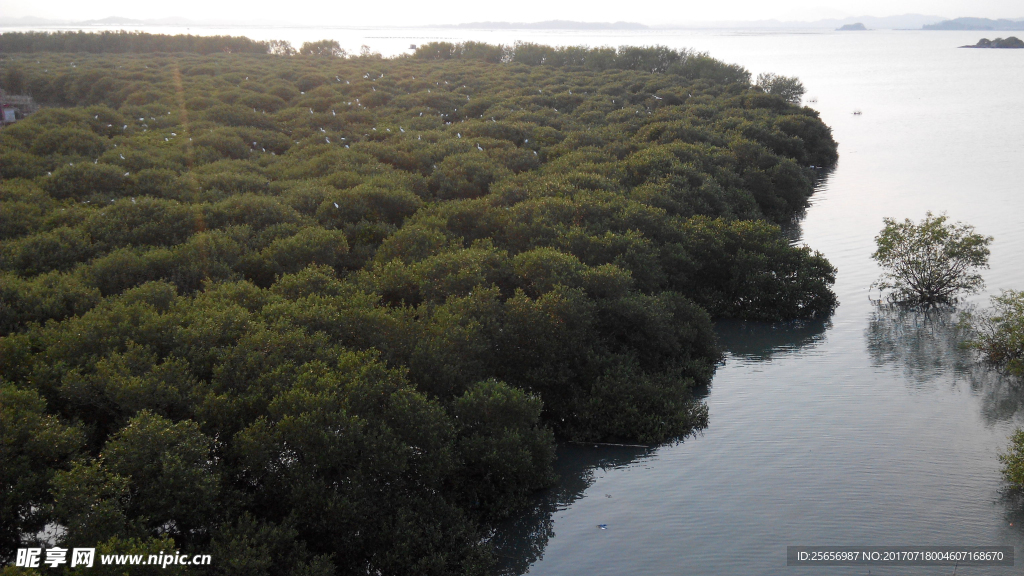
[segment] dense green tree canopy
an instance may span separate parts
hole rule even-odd
[[[719,357],[712,318],[778,320],[827,317],[835,307],[834,268],[819,254],[791,244],[778,229],[805,205],[819,167],[835,163],[837,146],[815,112],[751,86],[749,72],[696,53],[658,48],[596,49],[466,43],[424,45],[412,57],[313,57],[276,44],[275,54],[8,55],[0,65],[46,108],[0,131],[0,336],[3,559],[50,522],[65,528],[60,542],[98,544],[105,549],[214,550],[220,574],[485,574],[492,568],[487,526],[516,512],[530,494],[551,482],[554,438],[656,442],[681,437],[705,425],[707,412],[692,390],[709,383]]]

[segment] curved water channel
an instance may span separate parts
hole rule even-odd
[[[840,270],[835,289],[842,304],[829,322],[780,325],[720,324],[718,328],[727,356],[706,396],[711,424],[703,433],[679,443],[648,448],[565,445],[559,451],[560,485],[540,498],[534,511],[497,534],[510,573],[543,576],[644,574],[649,575],[867,574],[861,567],[807,568],[786,566],[786,545],[1012,545],[1024,555],[1024,507],[1004,491],[997,456],[1015,427],[1024,424],[1024,386],[978,365],[958,344],[963,335],[948,313],[898,313],[874,307],[867,288],[879,273],[869,256],[884,216],[920,219],[928,209],[975,225],[980,232],[994,236],[987,292],[971,299],[982,306],[1000,289],[1024,287],[1024,50],[956,50],[984,35],[979,32],[877,32],[839,34],[699,34],[670,43],[709,50],[715,57],[759,70],[799,76],[840,145],[840,163],[823,181],[793,233],[796,240],[823,252]],[[872,568],[872,574],[947,574],[954,570],[930,568]],[[1022,560],[1016,568],[959,568],[958,574],[1017,574]]]

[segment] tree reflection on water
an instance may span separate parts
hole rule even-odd
[[[558,451],[555,469],[560,478],[557,485],[538,495],[531,508],[497,527],[491,537],[501,562],[500,574],[509,576],[525,574],[533,564],[542,559],[547,544],[555,535],[553,526],[556,514],[584,497],[586,490],[593,484],[597,472],[634,465],[654,454],[659,446],[641,447],[583,444],[561,444]],[[824,341],[826,331],[830,324],[824,321],[811,321],[776,323],[721,321],[715,325],[721,347],[734,357],[753,362],[768,361],[777,356],[816,346]],[[697,398],[704,398],[708,392],[706,388],[694,391]]]
[[[911,386],[923,389],[948,381],[953,388],[965,383],[972,393],[981,397],[981,411],[986,424],[992,424],[1024,416],[1024,386],[1019,379],[1004,375],[980,361],[975,352],[962,346],[971,334],[970,329],[960,321],[960,315],[954,310],[943,308],[924,310],[910,310],[881,305],[875,308],[869,320],[865,335],[868,351],[875,366],[894,366],[900,368]]]
[[[558,484],[539,495],[532,508],[497,527],[491,539],[500,560],[500,574],[509,576],[525,574],[534,563],[540,560],[549,540],[554,537],[554,514],[569,507],[572,503],[580,499],[595,480],[595,471],[626,467],[640,461],[654,453],[658,447],[643,447],[583,444],[561,444],[558,449],[555,471],[559,476]]]
[[[721,346],[730,354],[747,360],[760,361],[771,360],[774,356],[814,347],[824,342],[827,329],[831,326],[830,322],[823,320],[793,321],[781,323],[748,322],[727,320],[716,323],[715,330]]]

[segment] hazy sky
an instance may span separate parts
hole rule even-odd
[[[35,2],[20,0],[0,0],[0,17],[33,16],[60,19],[81,20],[115,15],[132,18],[154,18],[178,16],[201,20],[237,19],[245,21],[278,19],[290,23],[334,25],[419,25],[493,20],[502,21],[531,22],[554,19],[568,19],[586,21],[632,21],[652,25],[707,21],[727,21],[764,19],[803,20],[864,15],[881,16],[914,13],[951,17],[968,16],[995,18],[1024,18],[1024,4],[1019,0],[755,0],[646,0],[642,2],[625,2],[621,0],[517,0],[513,2],[496,2],[485,0],[444,0],[431,2],[422,0],[302,0],[287,2],[264,0],[230,1],[220,0],[177,0],[171,3],[133,0],[46,0]]]

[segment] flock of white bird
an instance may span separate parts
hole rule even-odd
[[[143,132],[147,132],[149,127],[146,117],[138,117],[139,126],[143,128]],[[366,80],[375,81],[385,77],[382,72],[379,77],[375,76],[371,77],[369,71],[361,77]],[[324,127],[319,127],[318,131],[324,134],[324,140],[326,144],[332,144],[331,140]],[[266,147],[253,140],[252,145],[253,149],[259,148],[262,152],[266,152]],[[176,132],[170,132],[170,136],[164,137],[164,142],[170,142],[172,138],[177,137]],[[354,98],[355,107],[364,107],[359,98]],[[477,150],[481,152],[486,151],[478,141],[476,145]],[[312,107],[308,107],[309,114],[315,116],[316,112]],[[663,100],[663,98],[655,94],[650,95],[655,100]],[[450,116],[441,111],[438,115],[443,119]],[[332,108],[330,111],[332,118],[337,116],[336,110]],[[129,127],[128,123],[122,126],[122,132],[127,131]],[[406,131],[403,126],[399,126],[399,132],[404,134]],[[455,134],[458,139],[462,138],[461,131]],[[122,152],[119,156],[121,160],[127,160]],[[344,103],[349,106],[353,106],[353,101],[348,101]],[[342,80],[337,74],[335,78],[339,84]],[[343,142],[348,139],[344,137],[336,136]],[[453,123],[449,120],[445,120],[445,125],[450,125]],[[436,81],[435,86],[441,87],[441,81]],[[612,98],[612,104],[617,106],[617,100]],[[149,117],[148,121],[155,121],[157,117]],[[498,122],[493,116],[490,118],[491,122]],[[417,140],[422,140],[422,135],[417,134]],[[523,144],[529,144],[529,139],[524,139]],[[344,143],[344,148],[350,148],[349,143]],[[454,108],[452,114],[458,113],[458,108]],[[385,128],[385,132],[392,133],[390,128]],[[648,114],[653,113],[649,107],[646,110]],[[130,172],[124,172],[125,177],[130,176]],[[558,109],[552,106],[554,112],[559,113]],[[467,101],[471,101],[470,97],[467,93],[466,97]],[[449,85],[449,81],[443,81],[445,86]],[[344,80],[345,84],[350,84],[350,80]],[[567,91],[569,95],[573,94],[571,89]],[[427,93],[432,93],[431,89],[427,88]],[[543,89],[538,89],[538,93],[543,93]],[[377,127],[372,127],[372,131],[377,131]],[[538,155],[537,151],[533,150],[534,156]],[[262,114],[266,115],[266,110],[262,110]],[[419,112],[419,116],[423,117],[423,112]],[[94,119],[99,119],[99,115],[95,115]],[[98,163],[98,159],[95,159],[94,164]],[[244,80],[250,80],[247,75]],[[376,87],[371,87],[375,93]],[[170,115],[172,114],[169,110],[166,114]],[[107,127],[112,127],[112,124],[107,124]],[[295,141],[295,144],[300,144],[300,141]],[[463,84],[460,88],[467,88]],[[257,109],[253,106],[253,113]],[[47,171],[48,176],[53,174]],[[303,90],[300,94],[306,94]],[[363,136],[369,137],[369,133]],[[193,139],[189,137],[189,143]],[[459,121],[464,122],[465,118]],[[415,76],[411,78],[415,81]],[[692,97],[689,93],[687,97]],[[640,113],[640,109],[635,112]],[[116,142],[113,146],[117,147]],[[584,95],[588,94],[584,91]],[[482,114],[479,118],[483,118]],[[271,154],[275,154],[272,150]],[[74,67],[74,62],[71,66]]]

